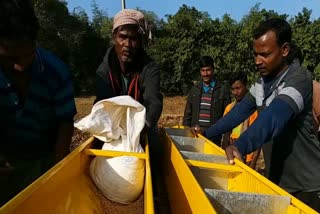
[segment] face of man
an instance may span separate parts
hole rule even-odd
[[[16,71],[18,72],[22,72],[26,70],[32,63],[35,56],[36,47],[34,42],[30,41],[23,40],[19,41],[7,41],[3,42],[0,46],[0,64],[1,68],[8,72]]]
[[[125,63],[132,62],[136,56],[138,52],[141,47],[141,36],[138,32],[138,26],[134,25],[123,25],[125,26],[120,26],[116,31],[113,36],[115,48],[118,58],[121,63]]]
[[[208,66],[206,67],[202,67],[200,70],[200,74],[203,82],[207,85],[209,85],[211,83],[213,75],[213,71],[212,67]]]
[[[288,43],[285,43],[280,47],[277,42],[276,35],[273,31],[269,31],[254,41],[253,47],[254,51],[255,63],[262,77],[270,77],[275,76],[280,72],[287,68],[286,59],[289,52],[290,48]]]
[[[234,97],[235,98],[237,102],[241,101],[244,96],[246,95],[247,91],[246,85],[242,82],[242,81],[238,80],[234,82],[231,87],[231,92]]]

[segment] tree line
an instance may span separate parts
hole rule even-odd
[[[259,22],[267,18],[278,17],[285,19],[291,24],[293,31],[293,41],[301,50],[304,57],[304,64],[314,75],[315,79],[320,80],[320,18],[311,20],[312,10],[305,8],[293,17],[270,10],[260,9],[260,4],[256,4],[240,21],[236,21],[226,14],[221,18],[212,19],[207,12],[198,11],[195,7],[190,7],[183,4],[175,15],[167,15],[164,19],[160,19],[154,12],[136,8],[144,13],[152,28],[153,39],[146,48],[147,52],[154,58],[161,68],[161,89],[164,94],[169,95],[185,94],[193,83],[199,76],[197,62],[202,55],[209,55],[214,59],[215,65],[214,75],[221,80],[227,80],[230,75],[240,71],[247,73],[251,82],[258,76],[254,65],[252,47],[252,37],[253,31]],[[92,94],[94,90],[95,71],[102,60],[107,48],[112,45],[112,17],[99,8],[94,0],[91,4],[93,15],[91,21],[83,8],[79,7],[72,11],[68,10],[66,0],[33,0],[35,10],[41,26],[38,38],[39,45],[54,52],[68,64],[74,79],[75,91],[77,95],[84,94]]]

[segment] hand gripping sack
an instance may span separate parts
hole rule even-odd
[[[82,119],[75,123],[75,127],[83,131],[89,132],[102,141],[106,142],[103,146],[102,150],[108,150],[134,152],[144,152],[139,142],[140,138],[140,133],[144,127],[145,123],[145,107],[133,99],[129,96],[119,96],[113,98],[102,100],[94,105],[90,114]],[[143,160],[137,158],[132,156],[123,156],[119,157],[111,158],[98,157],[94,158],[90,166],[90,174],[95,184],[108,199],[124,204],[128,204],[136,200],[142,192],[144,183],[145,164]]]

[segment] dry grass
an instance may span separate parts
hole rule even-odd
[[[182,96],[176,96],[174,97],[165,97],[163,101],[163,110],[160,118],[158,124],[160,126],[169,126],[182,124],[183,115],[186,102],[186,97]]]
[[[85,116],[89,114],[93,105],[93,103],[95,98],[94,96],[91,96],[87,97],[75,98],[76,105],[77,109],[77,114],[75,118],[77,120],[84,117]]]
[[[183,116],[184,111],[186,102],[186,97],[184,96],[175,96],[173,97],[165,97],[163,101],[163,110],[162,114],[164,115],[168,114],[175,115]]]

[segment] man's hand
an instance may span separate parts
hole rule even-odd
[[[225,152],[227,156],[227,161],[228,159],[229,164],[234,164],[234,158],[236,158],[243,162],[242,154],[239,151],[235,145],[230,145],[226,148]]]
[[[199,125],[195,125],[195,126],[189,128],[191,129],[189,129],[193,136],[198,137],[198,134],[203,134],[204,132],[200,127]]]
[[[73,123],[71,122],[61,122],[58,128],[57,135],[57,139],[55,147],[55,163],[59,162],[61,160],[67,155],[69,154],[70,150],[70,145],[73,133]]]

